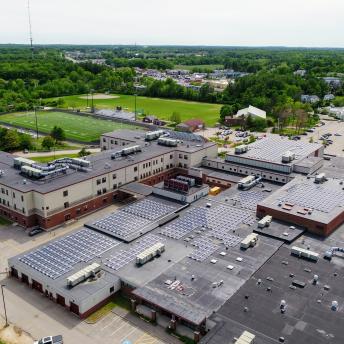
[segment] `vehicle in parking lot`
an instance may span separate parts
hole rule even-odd
[[[63,344],[63,339],[61,335],[57,335],[55,336],[50,336],[42,338],[39,340],[34,342],[34,344]]]
[[[31,231],[27,234],[31,237],[43,232],[44,230],[40,228],[35,228],[31,230]]]
[[[334,136],[341,136],[343,135],[339,133],[335,133]]]

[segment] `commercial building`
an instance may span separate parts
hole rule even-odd
[[[86,317],[116,294],[120,292],[131,300],[133,311],[144,315],[164,327],[169,326],[179,332],[186,333],[197,341],[210,327],[206,320],[228,300],[263,263],[277,250],[281,243],[265,237],[259,238],[254,248],[241,252],[240,245],[241,240],[252,232],[251,226],[255,223],[254,212],[256,203],[267,195],[262,191],[242,194],[237,189],[231,188],[210,199],[202,198],[191,204],[184,203],[152,195],[123,207],[113,213],[90,222],[83,227],[67,235],[12,258],[8,262],[11,275],[82,318]],[[136,263],[139,256],[140,264]]]
[[[313,177],[300,177],[295,179],[272,194],[257,205],[257,216],[262,217],[270,215],[275,219],[281,220],[307,228],[308,231],[323,236],[328,236],[339,226],[344,222],[344,200],[343,181],[336,179],[328,179],[320,175]]]
[[[233,117],[238,118],[251,116],[254,118],[260,118],[265,119],[266,117],[266,113],[265,111],[255,107],[251,105],[249,105],[249,107],[239,110],[235,116]]]
[[[103,152],[81,159],[60,159],[49,164],[38,164],[26,158],[15,166],[16,157],[8,153],[0,152],[0,214],[26,228],[38,226],[44,229],[50,229],[62,224],[67,221],[84,215],[111,204],[114,199],[120,199],[129,195],[120,188],[132,182],[143,181],[151,185],[160,182],[174,174],[176,168],[188,170],[192,166],[199,165],[205,156],[213,157],[217,155],[217,145],[206,141],[198,135],[183,133],[166,133],[176,144],[172,146],[158,144],[157,140],[145,141],[146,132],[140,131],[119,131],[114,133],[106,134],[101,137]],[[124,149],[131,147],[138,147],[133,151]]]
[[[253,174],[261,176],[263,179],[280,183],[286,183],[293,179],[296,173],[308,174],[312,173],[321,167],[323,162],[322,158],[324,147],[320,144],[308,143],[290,140],[287,138],[282,138],[276,135],[267,137],[250,144],[237,147],[234,153],[227,153],[225,159],[217,158],[205,158],[202,163],[203,166],[231,173],[249,175]]]

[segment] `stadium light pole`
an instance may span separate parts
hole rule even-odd
[[[4,310],[5,318],[5,327],[9,326],[8,325],[8,322],[7,313],[5,300],[3,287],[4,289],[5,285],[1,284],[2,297],[3,301]]]
[[[36,137],[38,141],[38,122],[37,115],[36,106],[34,106],[35,121],[36,127]]]
[[[93,114],[94,110],[94,99],[93,95],[94,91],[95,90],[91,89],[91,111]]]
[[[135,122],[137,119],[137,93],[135,88]]]

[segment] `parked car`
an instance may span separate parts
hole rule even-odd
[[[27,234],[31,237],[43,232],[44,230],[40,228],[35,228],[31,230],[31,231]]]
[[[61,335],[57,335],[55,336],[50,336],[42,338],[37,341],[34,342],[34,344],[63,344],[63,339]]]

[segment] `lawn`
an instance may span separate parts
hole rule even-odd
[[[123,124],[116,122],[90,117],[75,115],[67,113],[55,112],[37,112],[38,127],[39,131],[49,134],[55,125],[62,127],[64,130],[66,135],[66,139],[76,140],[82,142],[89,142],[98,141],[101,134],[124,128],[135,129],[135,126]],[[17,113],[2,115],[0,117],[0,121],[10,125],[14,125],[29,129],[35,129],[35,116],[33,112],[27,112],[25,113]]]
[[[170,117],[173,112],[179,112],[183,121],[189,119],[198,118],[203,119],[207,126],[212,126],[219,121],[219,114],[222,104],[215,104],[177,100],[173,100],[157,98],[153,98],[138,96],[137,99],[137,111],[146,114],[155,115],[161,119],[169,120]],[[106,99],[94,99],[94,106],[97,108],[114,108],[115,106],[119,106],[130,111],[135,111],[135,97],[131,95],[114,95],[116,98]],[[64,107],[68,107],[84,109],[87,105],[87,100],[82,98],[82,94],[75,96],[67,96],[62,98],[66,101]],[[88,106],[92,103],[88,99]]]
[[[80,156],[76,153],[74,154],[70,154],[58,155],[44,156],[30,157],[30,159],[40,163],[47,163],[49,162],[57,159],[66,157],[73,158],[79,157]]]
[[[8,220],[2,217],[0,217],[0,225],[7,225],[11,224],[11,221]],[[0,343],[1,344],[1,340]]]

